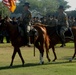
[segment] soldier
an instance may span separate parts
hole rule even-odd
[[[74,21],[72,26],[76,26],[76,19],[75,17],[75,21]]]
[[[51,27],[52,27],[56,26],[57,22],[56,18],[53,14],[51,22]]]
[[[24,9],[22,13],[22,17],[23,21],[22,23],[23,25],[24,37],[28,36],[27,37],[27,40],[28,44],[27,44],[30,48],[30,43],[29,30],[29,23],[31,19],[31,13],[29,9],[30,8],[30,4],[27,2],[23,5]],[[27,34],[27,35],[26,36],[26,34]]]
[[[70,16],[68,17],[69,27],[72,27],[74,20],[74,18]]]
[[[69,25],[68,21],[68,17],[66,13],[64,11],[64,7],[61,5],[60,7],[59,5],[58,12],[59,10],[58,19],[59,31],[62,44],[61,47],[64,47],[65,45],[65,37],[64,33],[68,30]]]

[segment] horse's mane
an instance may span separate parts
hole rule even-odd
[[[33,24],[37,26],[45,27],[45,24],[37,23]]]
[[[48,35],[52,36],[53,34],[57,34],[56,31],[56,26],[51,27],[51,26],[39,23],[36,23],[32,26],[36,27],[37,27],[37,26],[42,28],[46,30]]]

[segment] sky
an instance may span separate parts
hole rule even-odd
[[[68,9],[67,10],[67,11],[74,10],[76,9],[76,0],[64,0],[68,2],[68,5],[72,6]]]
[[[68,11],[75,10],[76,8],[76,0],[64,0],[68,2],[68,5],[72,6],[68,9],[66,10]],[[3,0],[0,0],[1,1]]]

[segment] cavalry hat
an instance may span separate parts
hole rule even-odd
[[[24,6],[26,6],[30,8],[30,5],[28,2],[24,3],[23,7]]]
[[[64,6],[60,5],[58,9],[63,9],[64,11]]]

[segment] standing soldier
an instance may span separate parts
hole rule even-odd
[[[56,26],[57,22],[57,20],[55,16],[53,14],[51,21],[51,27],[52,27]]]
[[[24,37],[28,36],[27,37],[27,40],[28,44],[27,44],[30,48],[30,43],[29,30],[29,26],[30,28],[29,23],[31,19],[31,13],[29,9],[30,8],[30,4],[27,2],[23,5],[24,9],[22,13],[22,17],[23,21],[22,23],[23,25]],[[26,36],[26,34],[27,34],[27,35]]]
[[[59,10],[58,19],[59,31],[61,39],[62,44],[61,47],[64,47],[65,45],[65,37],[64,33],[68,30],[69,25],[68,21],[68,17],[66,13],[64,11],[64,7],[61,5],[60,7],[59,5],[58,12]]]

